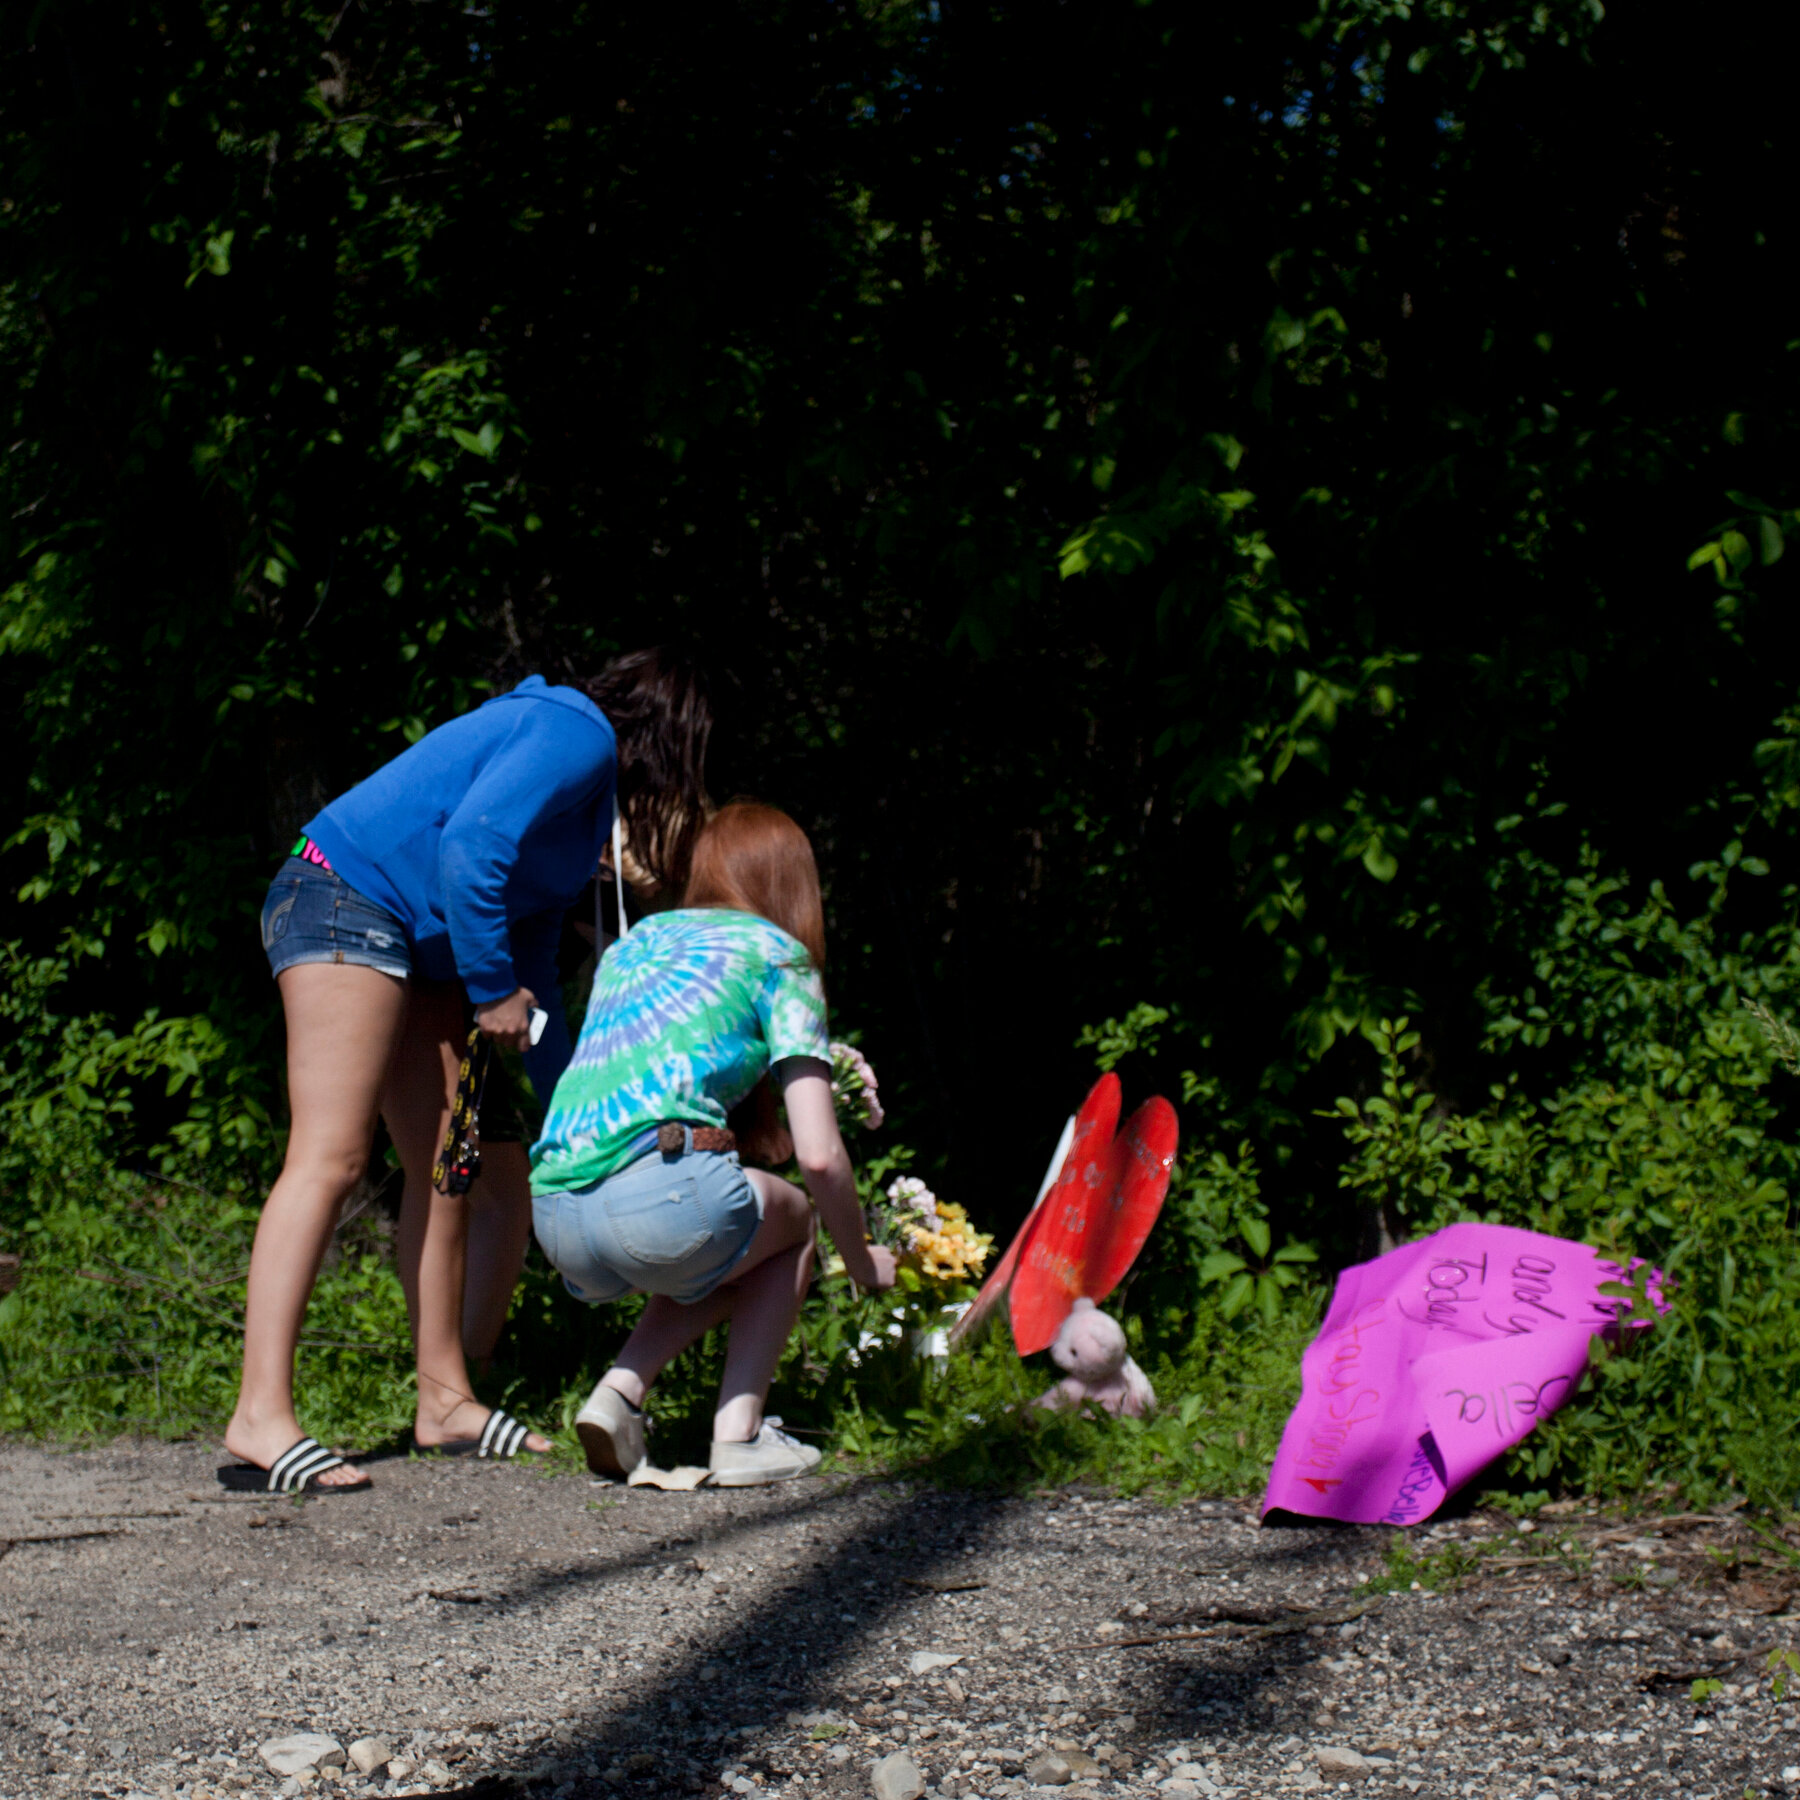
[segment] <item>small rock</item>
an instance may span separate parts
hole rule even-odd
[[[1047,1690],[1045,1697],[1046,1703],[1052,1705],[1067,1705],[1072,1700],[1072,1695],[1067,1687],[1060,1685],[1054,1685]]]
[[[270,1740],[259,1746],[258,1753],[271,1772],[280,1776],[297,1776],[303,1771],[325,1766],[342,1766],[346,1759],[342,1746],[334,1739],[319,1733],[298,1733],[285,1738]]]
[[[872,1787],[877,1800],[922,1800],[926,1785],[916,1763],[904,1751],[897,1751],[877,1761],[871,1770]]]
[[[1158,1791],[1170,1800],[1200,1800],[1202,1790],[1196,1782],[1184,1778],[1171,1776],[1158,1784]]]
[[[1106,1772],[1102,1764],[1093,1757],[1077,1748],[1058,1751],[1070,1768],[1072,1778],[1076,1780],[1090,1780],[1104,1776]]]
[[[454,1779],[449,1769],[442,1761],[431,1759],[425,1762],[419,1772],[420,1778],[436,1786],[446,1786]]]
[[[411,1759],[403,1756],[392,1759],[388,1765],[388,1774],[391,1779],[397,1782],[409,1779],[414,1772],[416,1765]]]
[[[909,1673],[915,1677],[926,1674],[934,1670],[952,1667],[964,1659],[960,1654],[950,1654],[933,1651],[914,1651],[909,1660]]]
[[[945,1691],[946,1695],[952,1703],[959,1706],[965,1704],[967,1699],[967,1694],[960,1681],[953,1677],[947,1679],[945,1683]]]
[[[625,1770],[630,1774],[640,1776],[652,1774],[658,1766],[658,1758],[648,1751],[640,1751],[625,1757]]]
[[[1338,1746],[1324,1746],[1317,1749],[1315,1759],[1320,1774],[1328,1779],[1356,1782],[1365,1781],[1372,1772],[1371,1765],[1363,1756],[1350,1748]]]
[[[729,1784],[732,1792],[741,1795],[755,1792],[755,1784],[749,1778],[742,1775],[734,1776]]]
[[[841,1766],[849,1762],[852,1757],[852,1752],[849,1746],[841,1743],[830,1746],[825,1753],[824,1760],[829,1764],[836,1766]]]
[[[1200,1781],[1206,1777],[1205,1766],[1197,1762],[1184,1760],[1171,1768],[1171,1776],[1192,1781]]]
[[[353,1742],[348,1751],[349,1762],[360,1774],[371,1775],[384,1768],[393,1760],[393,1752],[385,1739],[378,1736],[370,1736]]]
[[[1033,1786],[1063,1786],[1071,1781],[1073,1773],[1069,1760],[1062,1752],[1050,1751],[1035,1756],[1025,1764],[1024,1775]]]

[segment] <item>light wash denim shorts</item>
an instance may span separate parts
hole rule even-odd
[[[727,1280],[748,1253],[761,1219],[760,1199],[735,1154],[692,1150],[689,1130],[682,1153],[668,1154],[654,1149],[589,1189],[534,1195],[533,1214],[536,1239],[572,1294],[591,1304],[610,1302],[635,1289],[692,1305]]]

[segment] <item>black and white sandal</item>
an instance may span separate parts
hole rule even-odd
[[[414,1444],[418,1453],[457,1457],[473,1456],[480,1459],[511,1460],[521,1453],[538,1454],[527,1449],[526,1440],[530,1434],[529,1428],[501,1409],[495,1407],[477,1439],[462,1439],[431,1446]]]
[[[266,1470],[252,1464],[240,1463],[219,1468],[216,1477],[221,1486],[231,1491],[287,1494],[308,1492],[325,1496],[366,1491],[374,1485],[366,1476],[352,1483],[319,1485],[317,1478],[328,1471],[345,1465],[345,1459],[329,1451],[309,1436],[297,1441]]]

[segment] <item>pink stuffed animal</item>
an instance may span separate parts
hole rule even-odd
[[[1099,1309],[1091,1299],[1077,1297],[1050,1347],[1051,1357],[1066,1376],[1035,1403],[1053,1409],[1077,1408],[1091,1400],[1112,1415],[1145,1416],[1156,1409],[1156,1397],[1149,1381],[1128,1354],[1125,1333],[1117,1321]]]

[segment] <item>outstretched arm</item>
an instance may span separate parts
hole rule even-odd
[[[895,1281],[895,1258],[889,1249],[869,1244],[850,1162],[838,1129],[828,1063],[812,1057],[790,1057],[776,1064],[772,1072],[782,1088],[796,1154],[807,1189],[843,1258],[848,1275],[860,1285],[875,1290],[889,1289]]]

